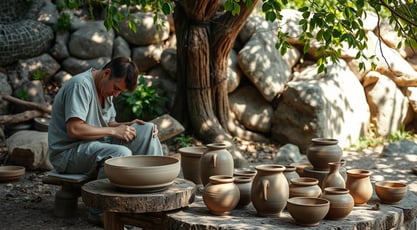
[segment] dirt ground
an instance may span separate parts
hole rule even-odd
[[[0,183],[0,229],[37,230],[55,230],[59,229],[72,230],[92,230],[101,228],[88,223],[87,218],[87,210],[80,197],[78,211],[75,217],[71,218],[58,218],[53,215],[54,201],[54,194],[59,188],[58,186],[43,184],[41,179],[46,176],[46,172],[27,171],[23,179],[16,181],[4,183]],[[358,152],[344,152],[344,158],[347,161],[346,168],[355,168],[370,169],[373,173],[371,178],[373,181],[378,180],[385,180],[392,179],[404,181],[408,183],[410,191],[417,192],[417,176],[411,172],[411,168],[416,166],[417,156],[408,156],[392,158],[382,158],[378,155],[381,148],[377,148]],[[254,164],[271,162],[272,156],[271,146],[259,145],[247,145],[242,148],[250,162]],[[136,227],[132,229],[141,229]]]

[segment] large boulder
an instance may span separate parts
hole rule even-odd
[[[327,74],[317,74],[317,67],[311,67],[306,69],[292,81],[288,83],[286,88],[281,97],[277,107],[274,112],[272,123],[272,139],[281,143],[291,143],[299,146],[301,152],[305,152],[307,148],[311,143],[311,139],[317,137],[326,137],[338,139],[340,147],[348,147],[365,134],[369,125],[370,113],[362,85],[351,71],[343,60],[339,60],[339,64],[328,66],[328,70]]]

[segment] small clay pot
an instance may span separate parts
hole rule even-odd
[[[200,162],[200,177],[203,185],[209,184],[209,177],[215,175],[227,175],[232,177],[234,168],[234,162],[233,158],[231,154],[227,149],[231,145],[224,143],[212,143],[206,145],[207,149],[201,157]]]
[[[180,152],[181,156],[181,166],[184,179],[190,180],[191,181],[198,185],[198,184],[202,184],[202,182],[200,176],[200,160],[203,153],[203,152],[207,150],[208,149],[204,146],[195,146],[191,147],[184,147],[179,149],[178,151]]]
[[[306,226],[310,227],[311,226],[315,226],[319,225],[320,221],[326,216],[329,210],[330,206],[330,202],[327,200],[322,198],[302,197],[294,197],[288,199],[287,204],[287,209],[290,214],[298,225]]]
[[[297,162],[289,164],[296,167],[296,171],[297,173],[300,177],[304,177],[305,175],[303,174],[304,170],[304,168],[308,167],[312,167],[312,164],[308,162]]]
[[[347,171],[347,175],[346,188],[348,189],[354,200],[355,205],[366,205],[366,204],[372,196],[373,192],[373,188],[370,179],[371,172],[369,170],[357,169],[352,169]]]
[[[202,197],[205,204],[212,214],[217,215],[229,215],[233,209],[237,206],[240,198],[240,193],[238,187],[233,183],[234,179],[232,176],[224,175],[214,175],[209,178],[209,182],[204,188]]]
[[[338,162],[342,159],[343,152],[342,148],[338,144],[338,140],[330,138],[313,138],[312,143],[307,149],[307,157],[309,161],[313,166],[315,170],[329,170],[329,166],[328,163],[333,162]]]
[[[286,167],[282,165],[272,164],[265,164],[256,166],[257,173],[253,180],[251,192],[251,197],[252,203],[254,207],[257,211],[257,216],[272,217],[279,217],[283,209],[285,208],[287,200],[289,197],[289,188],[288,183],[283,173]]]
[[[330,208],[328,214],[327,213],[326,219],[340,220],[343,219],[350,214],[354,206],[354,201],[352,196],[350,195],[349,190],[343,187],[326,187],[321,197],[330,201]]]
[[[407,193],[407,186],[405,183],[394,181],[383,181],[379,182],[375,182],[375,191],[377,195],[380,199],[382,203],[389,204],[395,204],[399,202],[404,198]]]
[[[340,167],[345,163],[343,162],[330,162],[329,165],[329,172],[323,180],[321,188],[331,187],[345,187],[345,181],[343,177],[340,172]]]
[[[319,183],[318,179],[306,177],[301,177],[299,178],[295,178],[291,179],[291,182],[289,186],[289,197],[316,197],[314,198],[320,197],[322,191],[319,185],[317,184]]]
[[[246,206],[251,203],[251,190],[252,182],[253,178],[245,176],[235,176],[234,178],[234,182],[235,184],[238,188],[240,192],[240,198],[236,208],[242,208]]]
[[[296,166],[289,165],[285,165],[284,177],[285,176],[287,180],[287,181],[290,185],[291,181],[291,179],[295,178],[299,178],[300,177],[296,171]]]

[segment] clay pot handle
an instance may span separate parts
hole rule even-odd
[[[267,192],[269,187],[269,180],[262,180],[263,192],[264,200],[266,201],[268,196]]]
[[[213,154],[213,167],[216,168],[216,164],[217,154]]]

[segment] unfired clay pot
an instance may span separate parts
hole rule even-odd
[[[291,179],[291,182],[289,186],[289,197],[319,197],[322,193],[322,191],[319,185],[318,186],[319,181],[318,179],[306,177],[302,177],[298,178],[295,178]]]
[[[233,158],[231,154],[227,149],[230,145],[223,143],[212,143],[206,145],[207,149],[203,154],[200,160],[200,177],[204,186],[209,182],[209,177],[215,175],[224,175],[233,176],[234,167],[234,163]]]
[[[195,146],[191,147],[184,147],[179,149],[178,151],[180,152],[181,156],[181,166],[184,179],[190,180],[191,181],[198,185],[198,184],[202,184],[200,176],[200,160],[203,153],[203,152],[207,150],[207,147],[203,146]]]
[[[321,186],[323,189],[327,187],[340,187],[344,188],[345,186],[345,181],[343,177],[340,173],[340,167],[345,163],[343,162],[330,162],[329,165],[329,172],[324,178]]]
[[[407,193],[407,184],[402,182],[396,181],[378,181],[380,182],[375,182],[375,191],[377,195],[380,199],[382,203],[389,204],[395,204],[399,202],[404,198]]]
[[[229,215],[232,210],[236,207],[239,201],[240,197],[240,192],[238,187],[233,183],[234,179],[232,176],[224,175],[214,175],[209,178],[209,183],[204,187],[203,196],[203,200],[205,204],[210,211],[212,213],[216,215]]]
[[[309,227],[319,225],[320,221],[326,216],[329,210],[330,204],[328,200],[322,198],[302,197],[294,197],[288,199],[287,208],[288,211],[298,225],[307,226]]]
[[[338,144],[338,140],[330,138],[313,138],[312,143],[307,149],[307,157],[309,161],[313,166],[315,170],[329,170],[328,162],[338,162],[342,159],[343,151]]]
[[[372,196],[373,192],[373,188],[370,179],[371,172],[369,170],[357,169],[351,169],[347,171],[347,175],[346,188],[348,189],[354,200],[355,205],[365,205],[369,200]]]
[[[290,185],[291,182],[291,179],[295,178],[299,178],[300,177],[296,171],[296,166],[290,165],[285,165],[285,169],[286,168],[284,172],[284,176],[286,177],[287,181]]]
[[[251,197],[252,203],[257,212],[258,216],[262,216],[279,217],[283,209],[285,208],[287,199],[289,198],[289,188],[288,183],[283,173],[286,167],[282,165],[272,164],[265,164],[256,166],[257,174],[253,180],[251,192]]]
[[[251,190],[253,178],[245,176],[236,176],[234,177],[234,181],[235,185],[239,188],[240,193],[240,197],[239,201],[237,205],[237,208],[242,208],[250,204],[251,200]]]
[[[340,220],[343,219],[350,214],[354,206],[354,201],[352,196],[350,195],[349,190],[343,187],[329,187],[325,188],[323,193],[321,197],[330,201],[330,208],[328,213],[326,217],[328,219]]]

